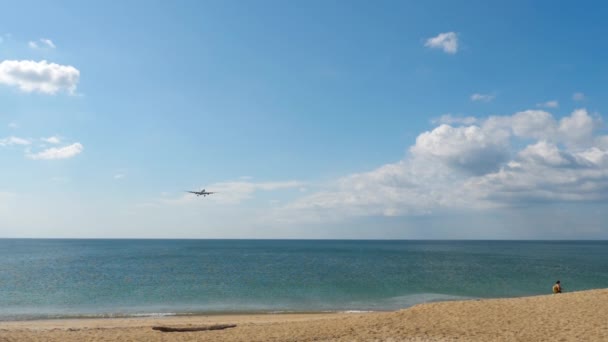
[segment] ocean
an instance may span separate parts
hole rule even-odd
[[[548,294],[554,282],[559,279],[565,291],[572,291],[608,287],[608,241],[391,241],[317,240],[144,240],[0,239],[0,320],[82,317],[112,317],[265,312],[269,313],[290,312],[375,311],[399,309],[430,301],[522,296]]]

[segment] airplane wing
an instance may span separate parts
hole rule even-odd
[[[185,192],[196,194],[200,193],[199,192],[193,191],[187,191]]]

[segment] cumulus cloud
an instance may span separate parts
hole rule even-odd
[[[524,138],[545,139],[552,139],[555,137],[557,130],[557,123],[551,114],[548,112],[540,110],[529,110],[525,111],[519,112],[510,117],[506,117],[503,121],[504,127],[502,128],[510,129],[515,136]],[[494,118],[490,118],[487,122],[492,123]],[[503,118],[498,118],[497,123],[503,119]]]
[[[84,149],[83,145],[79,143],[75,143],[73,144],[61,147],[55,147],[46,149],[38,153],[28,153],[27,157],[34,160],[47,160],[66,159],[71,158],[81,153]]]
[[[543,103],[539,103],[536,105],[537,107],[550,108],[558,108],[559,106],[559,102],[555,100],[551,100]]]
[[[574,111],[570,117],[565,117],[560,120],[559,127],[558,129],[564,143],[574,145],[578,145],[591,143],[592,138],[591,134],[597,124],[588,114],[585,109],[581,109]]]
[[[519,154],[520,159],[528,163],[542,164],[547,166],[556,167],[565,167],[574,164],[575,160],[569,156],[566,152],[560,151],[556,145],[543,141],[538,142],[538,143],[525,147]]]
[[[434,37],[427,39],[425,43],[425,47],[441,49],[445,52],[449,54],[455,54],[458,50],[458,38],[456,32],[445,32],[438,35]]]
[[[545,142],[539,142],[526,148],[518,154],[518,161],[507,165],[498,172],[471,179],[464,186],[478,194],[478,199],[497,203],[518,205],[541,201],[595,201],[608,199],[608,151],[594,147],[578,152],[563,150],[552,144]]]
[[[528,110],[517,113],[511,116],[491,116],[485,120],[482,124],[484,131],[491,132],[491,134],[512,135],[519,138],[528,138],[551,141],[555,143],[564,144],[571,146],[577,146],[588,145],[593,141],[592,132],[600,125],[600,121],[593,118],[589,115],[586,109],[579,109],[572,112],[570,116],[565,117],[558,121],[548,112],[541,110]]]
[[[478,102],[488,102],[492,101],[495,97],[495,96],[496,95],[475,93],[470,96],[471,101]]]
[[[5,60],[0,63],[0,83],[18,87],[21,91],[28,92],[36,92],[48,94],[56,94],[57,92],[64,91],[70,94],[74,94],[80,77],[80,71],[74,67],[69,65],[61,65],[53,63],[49,63],[45,60],[38,62],[27,60]]]
[[[586,97],[584,93],[580,92],[575,92],[572,97],[574,101],[582,101],[586,99]]]
[[[410,150],[414,155],[421,156],[421,155],[436,158],[452,167],[462,169],[472,173],[485,173],[491,170],[496,170],[502,162],[508,158],[508,145],[507,136],[489,134],[481,128],[477,126],[454,127],[444,124],[429,132],[425,132],[419,135],[414,146]]]
[[[30,145],[31,143],[32,142],[26,139],[12,136],[9,137],[0,139],[0,147],[16,145]]]
[[[420,134],[407,157],[400,161],[384,165],[368,172],[349,175],[325,184],[322,191],[312,191],[282,207],[274,215],[279,219],[341,220],[348,217],[418,215],[446,209],[471,208],[482,209],[523,205],[540,201],[587,201],[608,200],[608,136],[596,135],[596,123],[583,108],[560,120],[555,119],[550,113],[540,110],[527,110],[510,115],[479,118],[472,124],[458,123],[454,126],[442,124],[430,131]]]

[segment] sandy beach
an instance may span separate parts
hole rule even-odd
[[[395,312],[315,314],[271,314],[114,319],[44,320],[42,321],[0,322],[0,341],[328,341],[608,341],[608,289],[595,290],[531,297],[428,303]],[[209,326],[216,324],[236,324],[236,327],[222,330],[189,332],[163,332],[152,330],[153,326],[167,326],[176,328]]]

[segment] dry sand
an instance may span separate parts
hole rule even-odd
[[[355,314],[278,314],[256,315],[205,316],[152,318],[58,320],[11,322],[0,323],[0,341],[194,341],[485,341],[608,341],[608,289],[602,289],[553,295],[507,299],[477,300],[421,304],[408,309],[395,312]],[[235,328],[213,331],[187,332],[161,332],[152,330],[152,326],[191,327],[212,324],[238,324]]]

